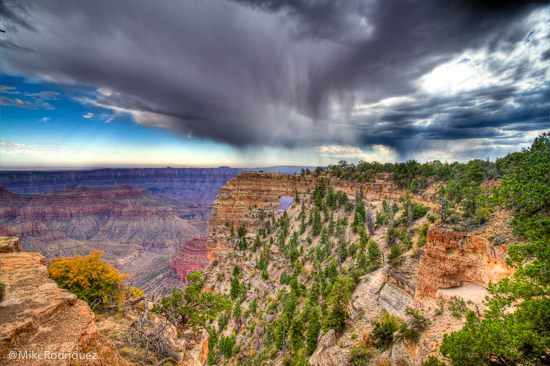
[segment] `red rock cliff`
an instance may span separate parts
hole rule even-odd
[[[179,280],[183,282],[188,274],[201,270],[207,267],[209,263],[207,257],[206,239],[202,239],[196,238],[177,245],[175,253],[172,255],[171,266],[179,275]]]
[[[444,289],[461,286],[465,282],[471,282],[486,287],[490,281],[498,281],[511,272],[511,268],[506,265],[505,258],[507,248],[505,245],[495,246],[485,238],[442,228],[432,227],[429,231],[425,249],[426,253],[421,261],[415,294],[416,298],[435,297],[438,289]]]

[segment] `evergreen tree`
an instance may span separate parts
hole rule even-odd
[[[315,210],[314,214],[313,214],[312,233],[313,236],[316,236],[320,234],[322,227],[321,220],[321,216],[319,210]]]
[[[326,329],[334,329],[337,333],[344,329],[346,322],[349,318],[349,303],[355,284],[352,278],[344,275],[338,275],[334,283],[328,296],[326,304],[328,309],[328,312],[323,327]]]
[[[289,331],[289,342],[292,353],[296,353],[301,347],[302,349],[304,341],[303,338],[304,324],[300,314],[298,312],[293,318],[290,324]]]
[[[380,266],[382,257],[382,252],[375,241],[371,239],[368,244],[368,263],[369,267],[374,268],[376,268]]]
[[[232,278],[231,283],[230,291],[230,295],[232,299],[236,299],[238,297],[240,290],[240,284],[238,279],[236,276]]]
[[[401,250],[398,244],[397,243],[393,243],[390,249],[390,253],[388,256],[388,261],[391,263],[398,263],[400,259],[401,254]]]
[[[313,354],[317,346],[317,341],[320,331],[319,312],[316,306],[315,308],[312,309],[310,317],[307,331],[306,336],[306,349],[309,355]]]
[[[362,248],[361,248],[357,257],[356,263],[356,267],[360,269],[362,271],[366,268],[367,264],[367,258],[365,252],[366,251]]]
[[[286,346],[286,338],[288,333],[289,323],[290,323],[288,315],[286,313],[282,313],[277,322],[277,325],[275,329],[275,344],[278,350],[284,350]]]

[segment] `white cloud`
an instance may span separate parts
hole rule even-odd
[[[333,159],[343,159],[373,161],[385,162],[394,161],[398,154],[392,149],[386,146],[380,145],[376,145],[370,146],[365,150],[357,146],[345,145],[323,145],[313,147],[313,151],[318,153],[325,157]]]
[[[0,151],[2,154],[13,155],[19,155],[23,154],[30,155],[43,155],[46,151],[46,149],[41,148],[11,141],[0,141]]]
[[[41,120],[41,122],[46,123],[50,120],[50,117],[42,117]]]
[[[86,113],[88,114],[83,115],[84,118],[88,119],[94,117],[94,114],[90,112]]]

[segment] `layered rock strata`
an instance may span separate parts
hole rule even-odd
[[[189,240],[177,246],[175,252],[172,256],[171,263],[171,268],[177,272],[179,277],[179,281],[184,282],[187,275],[193,272],[201,270],[207,267],[209,263],[207,257],[206,238],[197,238],[195,239]]]
[[[418,281],[415,293],[416,299],[435,297],[438,290],[458,287],[466,283],[473,283],[485,288],[489,282],[496,282],[512,272],[511,268],[507,266],[505,259],[507,250],[507,245],[495,246],[488,240],[479,236],[436,227],[431,227],[428,233],[427,242],[425,249],[426,253],[421,261],[418,276]]]
[[[82,241],[109,242],[138,245],[147,250],[166,248],[200,235],[205,229],[210,205],[170,200],[155,196],[146,190],[123,185],[110,188],[71,188],[64,191],[32,195],[17,195],[0,188],[0,198],[2,202],[0,209],[0,235],[16,235],[22,238],[23,247],[27,249],[38,250],[49,257],[48,244],[56,245],[56,241],[70,239]],[[53,255],[67,255],[62,251],[54,250]]]
[[[348,196],[355,197],[361,189],[366,200],[373,200],[382,198],[390,193],[390,187],[383,183],[362,183],[337,179],[328,176],[298,175],[290,175],[270,173],[244,172],[231,179],[219,190],[216,200],[213,204],[208,229],[208,259],[211,261],[227,252],[231,249],[227,244],[232,228],[235,233],[240,226],[244,226],[249,232],[260,226],[263,221],[277,214],[277,210],[280,204],[280,198],[286,196],[303,196],[312,191],[322,178],[329,182],[338,191],[345,192]]]

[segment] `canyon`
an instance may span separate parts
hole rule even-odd
[[[153,195],[148,190],[124,185],[107,188],[71,188],[61,191],[29,195],[14,194],[0,187],[0,235],[15,236],[20,238],[24,250],[41,252],[47,259],[62,256],[85,255],[96,249],[104,250],[103,258],[121,270],[132,275],[130,282],[136,281],[147,290],[160,293],[168,292],[178,282],[169,280],[176,275],[170,273],[170,257],[177,245],[191,239],[205,235],[211,205],[206,203],[177,201]],[[159,277],[157,281],[144,281],[139,279],[145,276],[151,280],[150,276]]]
[[[251,243],[259,236],[264,243],[279,241],[280,224],[271,227],[272,231],[266,232],[266,222],[278,222],[286,211],[289,232],[295,232],[303,258],[309,258],[323,245],[310,227],[300,230],[302,209],[316,210],[312,192],[322,183],[332,187],[336,193],[345,194],[350,203],[357,203],[361,194],[367,206],[375,212],[382,212],[385,202],[390,198],[397,203],[404,192],[394,188],[382,175],[374,182],[347,181],[324,174],[293,175],[259,172],[241,172],[221,186],[214,203],[177,201],[154,195],[148,190],[124,185],[107,188],[69,188],[62,191],[29,195],[15,194],[2,189],[0,195],[3,205],[0,209],[0,235],[19,236],[24,249],[39,251],[48,258],[60,255],[86,254],[95,246],[105,251],[105,259],[113,263],[122,271],[132,274],[129,284],[145,289],[153,301],[158,301],[175,286],[184,287],[186,275],[198,270],[203,271],[207,288],[214,292],[229,293],[232,285],[230,275],[240,268],[240,282],[249,285],[240,306],[249,310],[253,298],[258,300],[258,318],[254,320],[254,330],[249,332],[244,327],[244,321],[231,322],[223,332],[225,336],[236,335],[236,343],[243,349],[260,352],[267,339],[268,327],[276,327],[277,313],[268,313],[268,304],[289,288],[279,280],[292,264],[280,245],[270,245],[259,251],[240,250],[238,233]],[[349,303],[350,321],[341,333],[328,329],[320,334],[317,348],[308,360],[316,366],[346,365],[352,348],[362,339],[368,339],[374,321],[387,312],[407,323],[414,322],[409,312],[413,309],[429,320],[428,325],[422,329],[416,342],[402,341],[372,355],[376,362],[420,366],[429,356],[437,355],[444,334],[460,329],[465,319],[446,309],[457,299],[464,301],[467,309],[483,312],[487,285],[514,273],[506,263],[506,244],[494,245],[488,233],[512,231],[497,218],[491,219],[473,233],[456,231],[451,226],[431,223],[425,215],[418,219],[410,229],[411,241],[420,243],[420,227],[428,226],[425,242],[405,249],[396,263],[387,261],[391,249],[385,245],[389,231],[382,225],[369,238],[382,246],[383,262],[379,267],[360,276]],[[296,278],[307,286],[318,271],[314,264],[302,258],[302,269]],[[434,195],[412,195],[413,200],[426,206],[434,215],[437,211],[437,202]],[[340,241],[357,247],[362,239],[357,232],[346,229]],[[343,206],[333,211],[334,219],[352,221],[354,213]],[[356,256],[351,255],[338,264],[345,272],[356,265]],[[267,254],[270,262],[261,277],[258,268],[261,253]],[[29,263],[44,263],[44,257],[37,253],[25,253]],[[73,306],[74,301],[60,295],[62,306]],[[197,357],[203,364],[207,356],[196,348]],[[281,354],[273,360],[273,365],[282,365],[283,358]],[[207,349],[204,336],[197,347]],[[406,213],[401,211],[395,219],[398,223]],[[326,228],[329,217],[325,212],[323,221]],[[327,266],[334,257],[328,257],[323,265]],[[279,210],[282,200],[289,206]]]

